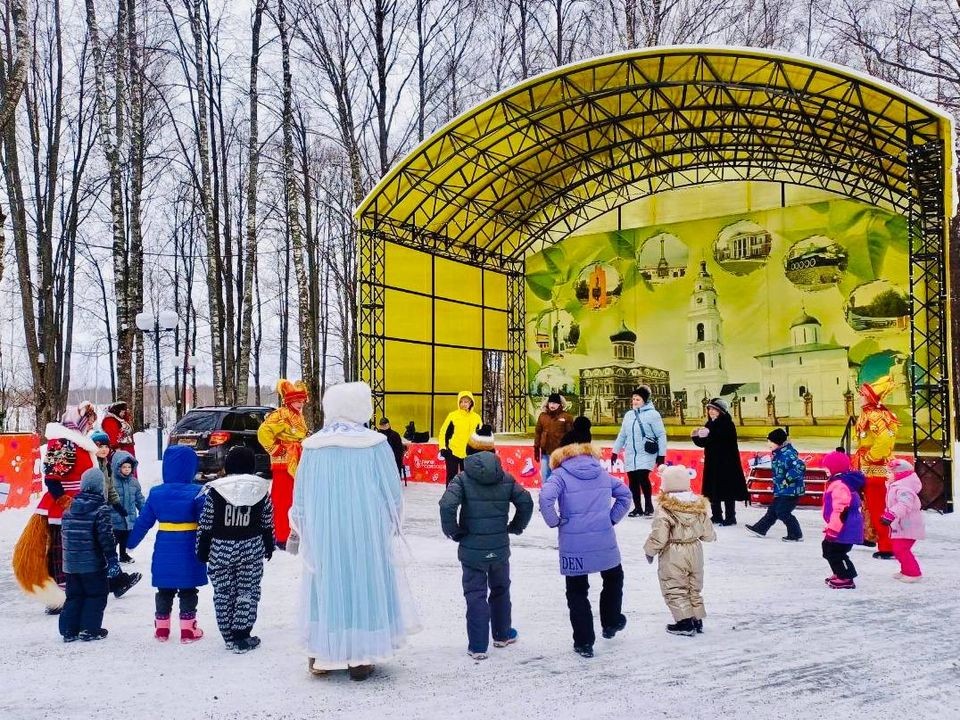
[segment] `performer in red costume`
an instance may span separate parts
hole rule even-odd
[[[895,381],[889,376],[885,376],[869,384],[865,383],[860,388],[862,407],[856,426],[859,447],[854,457],[854,467],[862,472],[866,478],[864,490],[866,508],[865,519],[865,539],[877,541],[877,548],[873,558],[894,559],[889,529],[879,521],[885,509],[886,483],[888,476],[888,464],[892,458],[899,421],[893,412],[883,405],[883,401],[895,387]]]
[[[272,484],[271,497],[274,507],[274,526],[277,547],[285,550],[290,531],[288,515],[292,502],[295,475],[302,453],[301,443],[307,437],[307,427],[302,411],[309,396],[303,381],[293,382],[282,378],[276,385],[281,407],[268,415],[258,430],[258,440],[271,457]]]
[[[43,601],[49,614],[57,614],[65,601],[63,590],[65,579],[62,564],[61,522],[63,514],[79,491],[81,475],[88,469],[97,466],[97,458],[106,456],[108,448],[99,448],[88,436],[96,421],[97,416],[94,406],[87,401],[77,406],[68,406],[59,423],[48,423],[44,434],[47,439],[46,453],[44,463],[44,482],[47,489],[14,548],[13,561],[14,574],[24,592]]]
[[[102,430],[108,435],[111,454],[119,450],[127,452],[135,457],[135,447],[133,435],[132,419],[130,411],[126,402],[120,401],[107,406],[104,418],[101,423]]]

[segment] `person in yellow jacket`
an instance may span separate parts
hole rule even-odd
[[[288,515],[292,502],[295,476],[302,452],[301,444],[308,434],[302,410],[310,395],[302,381],[292,382],[286,379],[280,379],[276,388],[282,406],[266,416],[258,431],[258,440],[270,456],[272,476],[271,498],[274,508],[274,528],[277,547],[285,550],[290,531]]]
[[[446,469],[446,483],[448,484],[459,472],[463,471],[463,461],[467,454],[467,445],[471,435],[479,429],[483,424],[480,416],[472,410],[475,404],[473,395],[468,391],[461,391],[458,395],[458,409],[449,413],[440,428],[438,435],[440,454],[445,459]]]

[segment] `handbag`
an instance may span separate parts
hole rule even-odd
[[[645,453],[656,456],[659,452],[659,443],[655,436],[649,437],[645,434],[642,423],[635,417],[635,422],[640,423],[641,436],[644,440],[643,447]]]

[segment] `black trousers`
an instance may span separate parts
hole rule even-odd
[[[852,579],[858,576],[854,565],[849,558],[848,554],[852,548],[852,544],[843,543],[839,543],[824,539],[822,542],[822,556],[827,560],[834,575],[842,579]]]
[[[650,479],[650,470],[634,470],[627,473],[631,492],[633,496],[634,510],[646,514],[652,514],[654,511],[652,500],[652,491]]]
[[[595,633],[591,605],[589,599],[589,575],[566,576],[566,596],[573,633],[574,644],[578,646],[595,644]],[[600,595],[600,615],[601,627],[606,628],[616,625],[622,617],[621,613],[624,576],[622,566],[618,565],[613,568],[601,572],[602,588]]]
[[[66,600],[59,617],[59,627],[61,635],[65,637],[75,637],[82,631],[93,633],[101,629],[104,612],[107,602],[108,586],[106,569],[88,573],[66,573]]]
[[[174,598],[179,593],[179,613],[181,619],[191,619],[195,617],[198,603],[198,588],[158,588],[155,597],[155,603],[156,615],[169,617],[172,611]]]
[[[727,500],[723,501],[717,500],[710,500],[712,515],[711,520],[714,522],[721,522],[724,520],[731,521],[736,519],[736,500]]]
[[[445,455],[446,477],[446,484],[448,484],[457,474],[463,470],[463,458],[459,458],[451,454]]]
[[[127,542],[130,534],[130,530],[116,530],[115,528],[114,533],[117,543],[118,557],[128,557],[127,548]]]

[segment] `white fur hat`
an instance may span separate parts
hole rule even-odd
[[[680,465],[665,465],[659,465],[658,472],[661,482],[660,487],[662,492],[682,492],[691,490],[690,481],[697,475],[696,470]]]
[[[369,386],[362,382],[352,382],[334,386],[328,389],[324,395],[322,401],[326,426],[337,422],[347,422],[361,424],[369,422],[373,416],[372,392]]]

